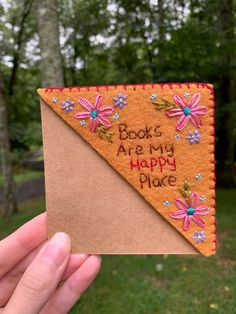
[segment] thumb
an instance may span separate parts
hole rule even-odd
[[[34,314],[39,312],[47,302],[59,283],[62,275],[66,267],[69,258],[71,246],[70,239],[68,235],[64,233],[56,233],[52,238],[40,251],[36,257],[27,269],[15,290],[5,309],[4,314],[12,313],[16,314],[21,313]]]

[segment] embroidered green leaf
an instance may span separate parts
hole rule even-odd
[[[182,196],[184,197],[188,204],[189,201],[189,198],[192,192],[192,188],[194,184],[189,182],[186,180],[185,179],[183,186],[181,187],[179,187],[179,191]]]
[[[106,127],[105,129],[100,123],[98,126],[98,132],[101,139],[104,139],[108,141],[108,142],[112,142],[112,137],[114,133],[112,132],[107,131]]]
[[[154,101],[151,102],[154,104],[156,110],[164,109],[165,110],[169,110],[175,108],[179,108],[179,106],[177,104],[171,103],[168,101],[164,99],[162,99],[162,102]]]

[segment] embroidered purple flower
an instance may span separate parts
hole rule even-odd
[[[201,243],[199,242],[203,243],[204,242],[204,238],[205,239],[208,237],[204,234],[204,230],[199,231],[201,232],[195,231],[194,232],[195,235],[191,237],[194,239],[196,239],[196,243]]]
[[[73,111],[74,110],[73,105],[76,103],[72,101],[68,97],[66,101],[63,101],[61,102],[62,106],[62,110],[65,110],[65,112]]]
[[[121,94],[123,93],[119,92],[117,97],[114,97],[113,99],[115,102],[114,106],[117,106],[115,107],[119,106],[120,108],[121,110],[125,104],[126,106],[127,104],[127,100],[126,102],[127,96],[128,95],[123,95]]]
[[[199,143],[200,141],[199,139],[202,137],[198,131],[197,129],[193,131],[189,131],[189,135],[186,137],[190,144]]]

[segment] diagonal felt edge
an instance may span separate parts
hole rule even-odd
[[[60,93],[67,92],[65,93],[74,92],[92,91],[101,92],[99,91],[105,92],[111,89],[120,89],[136,91],[140,89],[151,88],[153,89],[157,87],[163,89],[167,87],[171,89],[176,87],[179,88],[183,88],[191,89],[193,86],[197,88],[206,89],[209,91],[209,100],[211,103],[211,107],[208,108],[211,109],[211,112],[209,128],[211,125],[211,134],[209,143],[208,143],[211,148],[212,149],[210,153],[211,157],[212,171],[212,185],[208,188],[212,190],[211,196],[212,195],[211,205],[212,211],[210,228],[211,226],[211,232],[209,235],[212,244],[210,248],[206,249],[195,245],[195,243],[185,236],[176,226],[174,221],[168,220],[168,222],[178,230],[191,244],[205,256],[209,256],[215,253],[216,247],[216,238],[215,234],[216,230],[215,217],[215,172],[214,149],[215,145],[214,128],[214,96],[213,87],[211,84],[199,83],[172,83],[168,84],[144,84],[122,85],[89,86],[61,88],[54,87],[50,88],[38,89],[37,91],[41,98],[45,102],[65,121],[87,142],[119,173],[148,201],[151,206],[153,206],[166,220],[166,218],[155,206],[151,200],[139,191],[137,189],[129,180],[120,173],[119,169],[114,168],[112,162],[108,159],[91,143],[87,140],[85,136],[78,131],[78,129],[70,125],[66,119],[57,112],[49,100],[49,94],[52,98],[54,91],[55,93],[62,92]]]

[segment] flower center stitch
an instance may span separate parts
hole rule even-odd
[[[98,115],[98,111],[95,109],[91,111],[90,115],[92,118],[96,118]]]
[[[183,110],[184,114],[187,116],[191,114],[191,109],[188,107],[184,107]]]
[[[119,98],[119,102],[123,102],[123,98]]]
[[[193,215],[194,213],[194,208],[188,208],[186,212],[188,216],[189,215]]]

